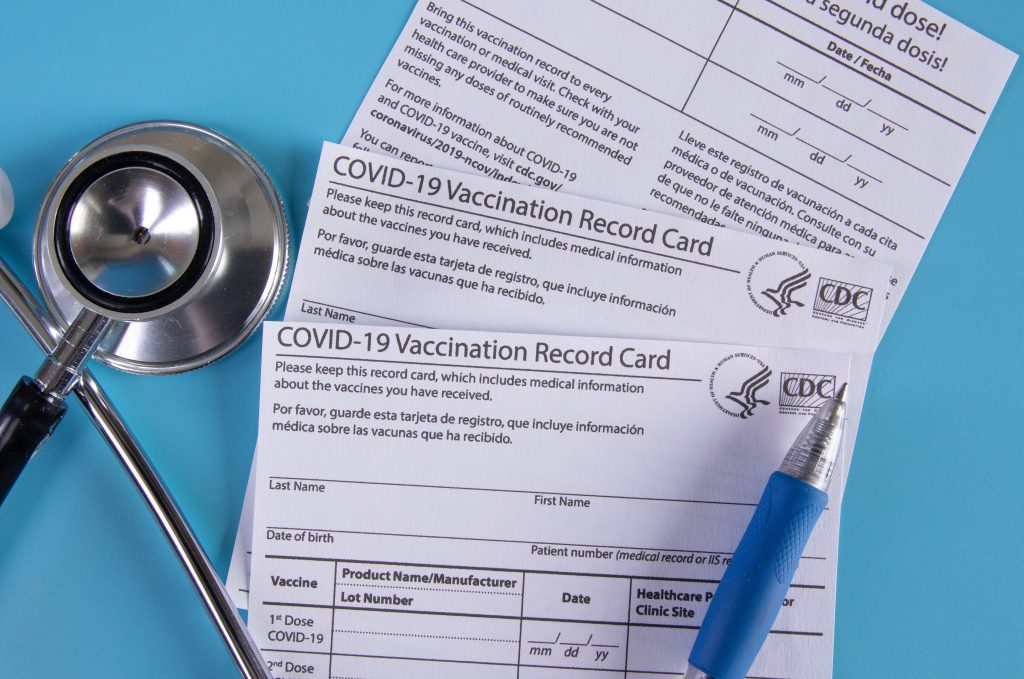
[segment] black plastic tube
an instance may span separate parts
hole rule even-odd
[[[67,407],[63,401],[54,403],[43,394],[35,382],[27,377],[22,377],[11,393],[0,412],[0,505],[4,501],[30,458],[49,436],[65,414]]]

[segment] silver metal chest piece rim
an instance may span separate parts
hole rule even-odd
[[[217,361],[249,338],[274,306],[285,284],[288,267],[288,225],[281,201],[267,174],[241,147],[213,131],[187,123],[154,120],[114,130],[87,145],[63,166],[48,190],[39,212],[34,245],[35,273],[47,307],[65,329],[83,306],[119,321],[96,351],[96,359],[120,369],[139,374],[181,373]],[[158,174],[165,171],[188,187],[204,214],[209,252],[196,259],[169,298],[163,282],[146,290],[165,293],[163,297],[126,298],[125,305],[109,303],[104,295],[93,297],[87,288],[94,282],[106,293],[117,271],[104,272],[95,255],[83,263],[84,279],[76,261],[89,251],[76,230],[72,247],[58,247],[61,224],[71,223],[67,213],[77,204],[73,194],[86,196],[96,174],[103,180],[103,164],[121,164],[133,158],[154,159]],[[125,260],[113,264],[125,267]]]

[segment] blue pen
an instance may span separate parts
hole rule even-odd
[[[778,471],[771,475],[758,505],[712,599],[689,657],[689,667],[684,679],[743,679],[755,659],[783,603],[804,548],[816,522],[828,502],[827,491],[838,455],[844,427],[847,389],[845,383],[835,395],[820,407],[791,447]]]

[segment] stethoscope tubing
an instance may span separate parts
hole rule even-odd
[[[273,679],[254,641],[199,542],[140,445],[89,369],[84,369],[73,391],[142,496],[190,579],[242,676],[246,679]],[[0,295],[44,352],[51,353],[61,333],[49,312],[36,300],[0,256]]]

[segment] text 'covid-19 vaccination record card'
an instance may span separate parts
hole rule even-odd
[[[385,325],[524,331],[751,344],[853,353],[849,422],[845,444],[846,462],[853,447],[871,360],[883,320],[889,267],[879,262],[864,261],[724,229],[701,222],[408,162],[325,142],[311,199],[285,318]],[[252,501],[249,492],[229,575],[229,585],[242,606],[246,601]],[[795,403],[819,404],[837,385],[821,376],[793,374],[784,382],[785,398]],[[842,482],[835,483],[835,497],[841,497]]]
[[[771,238],[802,243],[821,250],[892,263],[888,324],[1016,61],[1017,56],[922,2],[885,0],[693,0],[684,1],[568,0],[542,3],[505,0],[420,0],[344,137],[344,143],[441,166],[687,216]]]
[[[814,376],[841,384],[849,379],[849,355],[728,345],[278,321],[264,326],[253,554],[249,623],[276,677],[369,677],[391,679],[425,676],[461,679],[573,676],[681,676],[700,621],[768,478],[812,413],[814,404],[783,399],[791,376]],[[823,679],[831,676],[839,513],[834,501],[813,532],[780,615],[751,672],[754,676]]]

